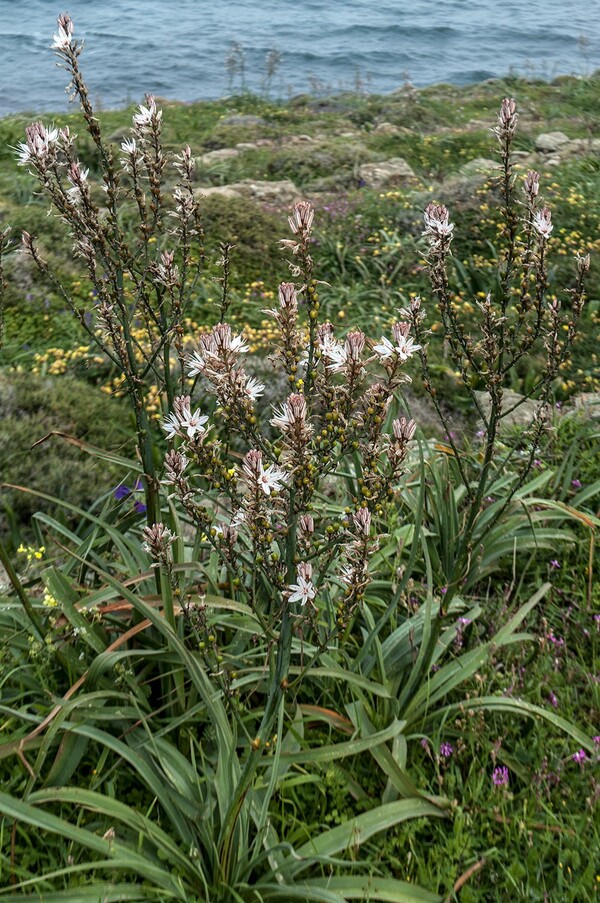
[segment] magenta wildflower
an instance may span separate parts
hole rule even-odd
[[[571,758],[579,765],[583,765],[585,761],[586,761],[588,757],[586,751],[583,749],[579,749],[576,753],[572,754]]]
[[[576,478],[572,480],[571,481],[571,486],[576,489],[578,489],[582,488],[582,484],[580,480]]]
[[[556,695],[551,691],[550,690],[548,698],[550,702],[553,707],[558,708],[558,699]]]
[[[453,755],[454,750],[453,746],[448,742],[442,742],[440,745],[440,755],[444,758],[449,758]]]
[[[505,766],[499,766],[494,769],[492,776],[492,782],[495,786],[499,787],[504,786],[508,786],[509,782],[509,769]]]

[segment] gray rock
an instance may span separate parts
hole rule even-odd
[[[398,126],[392,123],[388,122],[381,122],[374,127],[374,133],[379,134],[399,134],[401,130]]]
[[[563,145],[568,144],[570,140],[567,135],[559,131],[539,134],[535,141],[535,149],[538,153],[547,154],[555,154]]]
[[[221,124],[226,125],[246,127],[263,126],[268,125],[267,121],[262,117],[250,114],[233,114],[221,120]]]
[[[285,145],[289,145],[294,146],[301,145],[309,143],[312,143],[316,140],[311,136],[304,134],[300,135],[293,135],[285,136],[281,139],[281,143]]]
[[[581,413],[586,419],[595,420],[600,419],[600,392],[587,392],[574,396],[571,400],[575,410]]]
[[[271,181],[257,181],[249,179],[223,186],[198,187],[194,193],[198,198],[216,196],[228,198],[243,197],[261,203],[277,206],[288,206],[301,199],[302,194],[291,180]]]
[[[237,148],[222,148],[204,154],[200,157],[198,162],[202,165],[209,166],[231,159],[238,157],[240,152]]]
[[[359,177],[367,187],[378,188],[388,185],[395,185],[405,183],[415,178],[414,172],[406,160],[400,157],[374,163],[364,164],[359,167]]]
[[[291,180],[269,181],[258,181],[247,179],[239,183],[235,183],[232,187],[240,194],[258,202],[280,206],[291,205],[302,198],[302,194]]]
[[[194,190],[194,195],[198,198],[214,196],[228,198],[237,198],[241,197],[241,193],[237,191],[235,185],[226,185],[224,186],[219,186],[201,187]]]
[[[255,143],[249,142],[244,142],[236,144],[236,149],[240,151],[255,150],[259,146]]]
[[[574,139],[560,146],[559,151],[561,157],[580,157],[598,155],[600,152],[600,139]]]
[[[542,405],[539,401],[528,398],[512,390],[505,389],[503,393],[502,410],[508,411],[518,404],[516,408],[500,420],[500,429],[504,430],[516,427],[527,428]],[[490,398],[487,392],[481,391],[476,393],[478,401],[486,416],[490,414],[491,408]]]

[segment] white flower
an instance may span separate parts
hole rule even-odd
[[[242,335],[236,335],[231,339],[230,346],[230,350],[235,353],[244,353],[249,350],[249,346]]]
[[[382,336],[381,340],[381,344],[375,345],[373,349],[378,356],[384,360],[392,356],[394,352],[394,347],[390,340]]]
[[[382,336],[381,340],[381,344],[375,345],[373,349],[382,360],[386,360],[394,354],[397,354],[401,361],[404,362],[417,351],[422,347],[414,342],[413,338],[400,336],[396,338],[397,345],[393,345],[390,340]]]
[[[206,415],[202,415],[198,407],[192,414],[190,404],[190,400],[189,396],[179,396],[174,401],[175,410],[164,420],[162,425],[167,433],[167,438],[172,439],[177,435],[181,435],[181,431],[185,430],[188,438],[192,439],[198,435],[202,436],[207,431],[203,425],[210,419]]]
[[[191,377],[195,377],[202,373],[206,366],[205,360],[198,351],[194,351],[191,356],[188,363],[191,365],[188,374]]]
[[[266,495],[270,495],[271,491],[277,491],[283,488],[287,475],[285,471],[278,469],[272,463],[266,470],[261,467],[257,483]]]
[[[52,49],[61,50],[67,49],[71,44],[74,28],[73,22],[67,14],[61,14],[58,19],[58,28],[57,33],[53,35]]]
[[[297,583],[289,585],[288,590],[290,592],[289,601],[291,603],[298,602],[303,606],[308,602],[315,598],[317,591],[311,579],[312,575],[312,566],[308,563],[301,563],[298,565],[297,574]]]
[[[66,194],[71,202],[76,205],[80,204],[82,200],[82,192],[80,183],[86,183],[89,172],[89,169],[81,169],[78,164],[74,163],[71,167],[69,172],[66,177],[73,187],[67,190]]]
[[[326,343],[323,349],[323,354],[331,361],[327,365],[328,369],[333,372],[338,372],[342,370],[346,367],[348,356],[346,346],[334,340]]]
[[[165,430],[167,434],[167,439],[173,439],[177,434],[180,427],[179,419],[175,413],[172,413],[163,421],[162,426]]]
[[[548,238],[553,230],[553,226],[551,220],[551,211],[546,206],[541,209],[536,211],[533,218],[533,225],[542,238]]]
[[[141,130],[146,129],[152,125],[153,121],[159,121],[162,117],[162,111],[158,110],[153,96],[147,94],[146,99],[148,106],[140,104],[137,112],[133,116],[133,124]]]
[[[137,146],[135,138],[127,138],[122,141],[121,146],[121,150],[125,153],[129,155],[133,155],[137,153]]]
[[[201,415],[200,408],[197,408],[193,414],[191,413],[181,420],[181,427],[187,431],[188,438],[193,438],[197,435],[203,435],[206,431],[204,424],[208,422],[208,415]]]
[[[254,401],[263,394],[265,387],[266,386],[253,377],[249,377],[243,389],[253,402]]]
[[[42,160],[47,157],[52,147],[57,141],[59,133],[57,128],[48,129],[39,121],[33,123],[25,129],[26,138],[26,142],[19,142],[17,147],[18,161],[19,165],[27,165],[32,159]]]

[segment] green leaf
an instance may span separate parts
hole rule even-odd
[[[315,860],[333,856],[343,851],[358,847],[374,835],[388,829],[405,820],[427,817],[446,817],[444,810],[429,802],[421,799],[410,799],[397,801],[379,806],[313,838],[296,850],[285,861],[285,876],[295,876],[311,866]]]

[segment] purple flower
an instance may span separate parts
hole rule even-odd
[[[139,501],[135,501],[134,503],[134,507],[135,511],[139,514],[144,514],[147,510],[146,506],[143,502]]]
[[[442,742],[440,745],[440,755],[444,758],[449,758],[453,755],[454,750],[453,746],[448,742]]]
[[[548,696],[550,702],[553,707],[558,708],[558,699],[556,695],[551,691],[550,690],[549,696],[549,698]]]
[[[114,497],[118,502],[126,498],[131,494],[132,490],[127,486],[122,484],[116,488],[113,493]]]
[[[580,749],[570,757],[578,764],[581,765],[588,759],[587,754],[584,749]]]
[[[505,766],[499,766],[494,769],[492,776],[492,782],[496,787],[504,786],[508,786],[509,782],[509,769]]]
[[[429,745],[428,741],[426,737],[422,737],[420,741],[420,743],[423,749],[427,750],[429,749]]]
[[[582,486],[582,484],[580,480],[576,478],[571,481],[571,486],[576,489],[580,489]]]
[[[550,567],[553,569],[559,569],[562,567],[557,559],[552,559],[550,562]]]
[[[600,745],[600,735],[597,735],[592,738],[594,744],[599,745]]]

